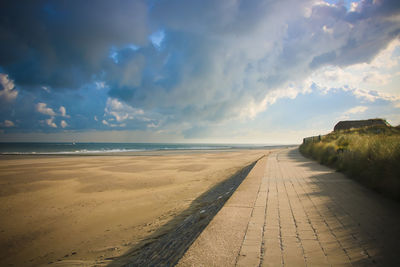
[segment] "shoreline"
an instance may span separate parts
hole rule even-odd
[[[271,146],[248,148],[242,148],[210,149],[185,149],[153,150],[134,151],[118,152],[105,152],[71,153],[23,153],[19,154],[11,153],[0,153],[0,160],[24,159],[43,158],[60,158],[64,157],[68,158],[73,157],[87,157],[128,156],[126,157],[135,156],[162,156],[166,155],[187,154],[219,153],[247,151],[258,151],[262,150],[271,151],[277,149],[296,147],[300,145],[277,145],[275,146]]]
[[[19,152],[15,151],[9,152],[6,151],[0,152],[0,158],[25,156],[32,157],[37,157],[44,156],[48,157],[73,156],[129,156],[152,155],[177,154],[188,153],[201,153],[224,152],[250,150],[267,150],[298,146],[298,144],[280,145],[249,145],[233,144],[231,145],[227,144],[226,148],[222,145],[213,148],[209,147],[189,148],[181,147],[183,148],[159,148],[151,149],[153,148],[143,149],[110,149],[96,150],[84,149],[73,151],[69,150],[61,151],[45,151],[41,152],[35,151],[27,151]],[[201,145],[207,145],[206,143]]]

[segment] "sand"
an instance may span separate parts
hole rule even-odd
[[[229,151],[162,153],[154,155],[63,156],[34,156],[30,157],[16,156],[0,157],[0,266],[36,266],[40,265],[73,266],[100,266],[112,263],[114,257],[122,255],[183,211],[187,210],[193,200],[209,189],[267,153],[266,149]]]

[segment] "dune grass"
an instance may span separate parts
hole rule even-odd
[[[313,158],[322,164],[330,166],[349,175],[352,178],[357,180],[371,188],[394,198],[400,199],[400,127],[395,127],[376,126],[357,129],[334,132],[321,137],[321,141],[311,142],[307,142],[300,146],[300,150],[303,155]]]

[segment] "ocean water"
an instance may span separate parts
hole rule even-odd
[[[250,148],[268,148],[268,146],[258,145],[225,144],[184,144],[162,143],[0,143],[0,154],[68,154],[105,153],[151,151],[174,150],[204,150],[227,149]]]

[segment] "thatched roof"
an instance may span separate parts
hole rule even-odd
[[[348,121],[341,121],[336,124],[334,128],[334,131],[342,130],[346,130],[354,128],[360,128],[370,126],[375,126],[380,125],[385,126],[389,126],[389,124],[385,121],[387,120],[377,118],[377,119],[360,120]]]

